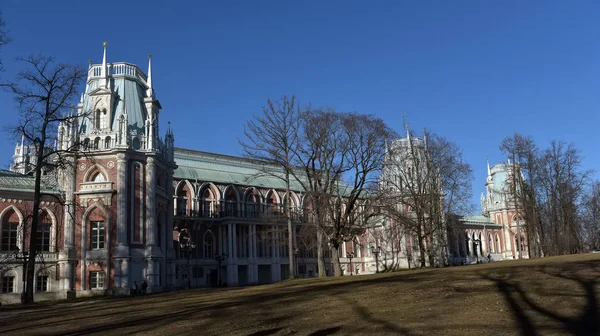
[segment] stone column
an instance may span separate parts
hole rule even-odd
[[[65,192],[64,221],[63,250],[59,252],[59,261],[61,277],[59,288],[68,292],[75,290],[75,275],[74,268],[76,264],[77,257],[75,247],[75,232],[74,217],[75,219],[74,203],[76,184],[76,161],[71,157],[67,159],[69,163],[62,172],[62,180],[64,184]]]
[[[156,194],[155,190],[156,186],[156,167],[153,157],[148,157],[146,167],[146,246],[153,246],[157,245],[156,238],[157,221],[156,218]]]
[[[237,225],[235,224],[231,224],[232,232],[232,241],[231,239],[233,261],[237,264],[238,259],[237,248]]]
[[[127,217],[127,160],[124,154],[121,153],[117,155],[117,227],[118,231],[117,234],[117,246],[128,246],[127,235],[128,232]]]
[[[173,173],[170,169],[167,173],[167,179],[165,185],[167,196],[167,200],[171,200],[167,205],[171,205],[167,208],[164,225],[166,231],[165,240],[173,231],[174,200],[173,195],[174,190],[173,183]],[[176,276],[175,263],[175,251],[170,239],[167,239],[165,248],[166,256],[164,263],[164,269],[167,274],[167,282],[162,286],[176,286],[176,281],[175,274]]]

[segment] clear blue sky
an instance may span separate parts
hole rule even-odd
[[[17,70],[12,58],[38,53],[54,56],[61,61],[86,65],[90,57],[96,63],[102,60],[102,41],[108,41],[108,62],[127,61],[146,69],[148,52],[153,54],[153,83],[162,107],[161,134],[170,119],[175,130],[176,146],[235,155],[240,151],[237,138],[242,136],[243,125],[252,114],[260,113],[265,100],[295,93],[301,102],[332,106],[339,110],[377,114],[398,131],[402,131],[402,113],[406,113],[411,129],[427,128],[458,142],[475,171],[474,203],[484,189],[487,157],[493,163],[504,159],[498,149],[502,139],[516,131],[532,136],[542,145],[555,138],[573,142],[583,151],[585,168],[599,167],[600,120],[600,2],[592,0],[488,1],[275,1],[40,1],[3,0],[0,6],[13,41],[2,52],[7,70],[2,76],[10,79]],[[6,93],[0,93],[2,125],[15,123],[14,103]],[[0,165],[7,166],[13,153],[14,141],[10,139],[0,144]]]

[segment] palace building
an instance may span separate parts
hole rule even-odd
[[[35,274],[35,300],[97,295],[128,295],[133,286],[147,280],[149,292],[154,292],[186,287],[239,286],[277,282],[289,276],[289,244],[295,245],[296,277],[313,277],[318,274],[314,234],[305,221],[311,207],[300,186],[292,183],[292,191],[287,195],[283,181],[264,171],[275,168],[250,159],[185,149],[175,148],[175,137],[170,125],[162,137],[159,128],[161,105],[153,89],[151,57],[146,74],[136,65],[124,62],[108,63],[105,43],[102,63],[89,65],[85,91],[74,111],[79,117],[76,124],[61,123],[55,149],[66,149],[81,143],[79,152],[67,157],[68,164],[46,170],[43,179],[43,199],[37,232],[31,235],[38,251]],[[32,217],[34,180],[30,173],[36,152],[22,140],[16,146],[10,171],[0,170],[0,303],[18,303],[24,287],[24,252],[29,249],[27,222]],[[494,258],[509,258],[515,255],[515,213],[504,193],[508,174],[506,165],[497,165],[490,170],[484,207],[485,216],[461,218],[462,233],[455,233],[449,251],[454,257],[469,262],[490,252]],[[403,235],[395,246],[405,254],[393,256],[375,232],[382,229],[374,226],[342,246],[340,262],[348,274],[373,273],[378,266],[406,267],[412,265],[408,262],[411,237]],[[295,229],[292,242],[288,241],[287,222],[283,215],[283,205],[287,197],[290,201]],[[330,251],[325,248],[326,264],[330,265]],[[189,244],[181,244],[182,234]],[[332,274],[331,266],[327,266],[326,273]]]

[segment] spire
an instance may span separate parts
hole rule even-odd
[[[152,56],[150,53],[148,56],[148,65],[147,82],[148,88],[146,92],[147,97],[149,98],[153,98],[154,96],[154,94],[152,84]]]
[[[106,58],[107,50],[107,41],[103,42],[103,49],[104,47],[103,54],[102,67],[101,71],[102,85],[106,88],[108,85],[107,77],[108,73]]]
[[[387,139],[384,139],[385,149],[385,153],[387,154],[389,150],[388,146],[388,142]]]
[[[510,158],[506,158],[508,159],[508,163],[510,166],[511,163]]]
[[[487,169],[488,177],[492,176],[491,175],[491,171],[490,168],[489,161],[490,160],[486,159],[487,163]]]
[[[424,147],[427,148],[427,131],[425,128],[423,131],[423,137]]]
[[[409,141],[410,139],[410,133],[408,124],[405,125],[406,131],[406,136]]]
[[[81,93],[80,102],[81,103],[83,103],[84,97],[84,93]]]

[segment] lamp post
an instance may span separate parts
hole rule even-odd
[[[299,251],[298,247],[293,250],[294,258],[294,267],[295,265],[294,272],[294,278],[297,278],[298,276],[298,267],[297,258]]]
[[[21,303],[23,304],[25,303],[26,291],[26,282],[29,256],[27,251],[23,251],[21,254],[19,249],[18,248],[15,252],[15,259],[20,261],[22,260],[23,261],[22,270],[23,270],[22,275],[22,284]]]
[[[372,245],[370,247],[372,253],[375,257],[376,269],[376,273],[380,272],[379,271],[378,266],[378,256],[380,252],[380,246],[376,247]]]
[[[218,265],[218,285],[220,288],[221,284],[221,264],[227,257],[227,255],[223,253],[217,255],[213,258],[217,261]]]
[[[353,275],[352,264],[353,253],[346,253],[346,258],[350,259],[349,260],[349,265],[350,273],[351,277]]]
[[[187,228],[185,228],[180,231],[179,236],[179,242],[181,251],[185,252],[187,256],[187,260],[186,289],[190,289],[190,259],[192,252],[196,246],[193,242],[189,235],[189,232]]]

